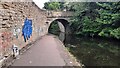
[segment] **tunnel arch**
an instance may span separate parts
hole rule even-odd
[[[69,24],[68,20],[64,19],[56,19],[52,20],[49,24],[48,31],[49,32],[51,26],[56,20],[57,25],[58,24],[60,32],[69,33],[71,33]]]

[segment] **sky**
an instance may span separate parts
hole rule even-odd
[[[49,2],[49,0],[33,0],[36,4],[38,7],[42,9],[44,6],[45,1],[46,2]]]

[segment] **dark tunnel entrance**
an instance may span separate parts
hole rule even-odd
[[[66,41],[65,40],[66,33],[67,34],[71,34],[71,30],[69,24],[69,22],[67,20],[63,19],[57,19],[52,22],[51,23],[49,27],[48,32],[51,34],[57,35],[62,42]]]
[[[69,22],[67,20],[63,19],[57,19],[55,20],[51,23],[49,27],[48,32],[54,34],[60,32],[66,33],[70,33],[70,31]]]

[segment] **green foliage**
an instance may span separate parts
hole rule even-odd
[[[89,3],[85,2],[72,2],[65,4],[65,6],[68,11],[79,11],[77,12],[82,11],[84,11],[82,10],[88,9]],[[77,14],[77,13],[76,12],[76,14]]]
[[[99,11],[98,9],[99,15],[100,13],[100,18],[98,18],[95,20],[99,23],[103,23],[101,24],[106,26],[100,28],[103,28],[101,32],[98,34],[101,36],[109,37],[113,37],[119,39],[120,39],[120,35],[119,37],[120,33],[120,28],[119,30],[120,26],[118,23],[120,23],[119,20],[120,22],[120,10],[116,10],[119,8],[120,9],[119,5],[120,7],[120,2],[114,2],[112,3],[98,3],[98,5],[102,7]]]
[[[48,33],[56,33],[60,31],[59,28],[58,23],[57,25],[57,21],[53,21],[51,25],[50,26],[48,31],[50,32]]]
[[[62,2],[48,2],[44,3],[44,8],[48,10],[54,10],[58,11],[59,10],[63,10],[64,6],[63,7],[64,3]]]
[[[72,23],[71,28],[72,26],[74,30],[76,27],[76,30],[74,32],[77,34],[81,34],[87,36],[85,35],[90,36],[94,36],[94,35],[106,37],[113,37],[119,39],[120,39],[120,2],[109,2],[95,3],[91,2],[93,3],[88,2],[90,3],[79,3],[73,4],[75,3],[71,4],[75,6],[71,6],[73,7],[71,8],[75,10],[75,16],[72,20]]]
[[[99,32],[100,29],[100,24],[95,22],[96,22],[90,19],[89,17],[86,16],[82,20],[83,23],[82,24],[83,24],[82,31],[83,33],[88,33],[91,36],[95,35],[96,33]],[[89,32],[89,33],[88,32]]]
[[[110,32],[111,36],[116,37],[114,38],[120,39],[120,26],[119,28],[115,29]]]
[[[111,37],[110,32],[114,29],[108,28],[104,28],[99,34],[99,36]]]

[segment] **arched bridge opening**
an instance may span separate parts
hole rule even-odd
[[[53,34],[57,32],[70,33],[71,33],[69,25],[69,22],[67,20],[63,19],[56,19],[52,21],[49,26],[48,31],[48,32]]]

